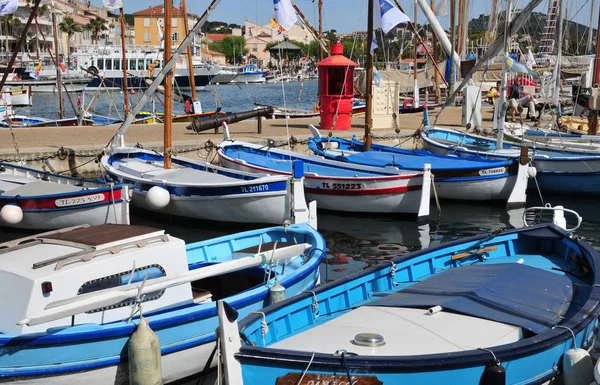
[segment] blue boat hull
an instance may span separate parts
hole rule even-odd
[[[113,384],[127,382],[127,343],[138,322],[135,318],[132,323],[118,322],[103,325],[86,324],[29,335],[0,335],[0,382],[22,382],[52,384],[57,383]],[[169,382],[200,372],[203,368],[216,339],[215,332],[218,325],[216,303],[184,305],[164,311],[144,315],[159,338],[163,357],[163,378]],[[319,266],[324,256],[325,243],[321,235],[306,224],[290,226],[287,230],[280,227],[249,231],[191,244],[186,247],[189,265],[203,263],[217,256],[258,244],[262,234],[262,242],[305,242],[311,244],[306,263],[301,257],[288,264],[284,272],[277,269],[280,282],[286,289],[286,296],[292,296],[312,288],[319,281]],[[263,284],[227,297],[243,316],[269,305],[269,288]],[[273,285],[274,277],[268,286]]]
[[[559,374],[563,354],[573,347],[573,339],[568,329],[573,330],[578,348],[589,348],[594,342],[600,303],[600,288],[595,286],[599,281],[600,253],[581,241],[569,239],[565,232],[552,225],[542,225],[530,228],[509,231],[492,238],[483,236],[453,242],[412,253],[394,260],[392,265],[385,263],[315,289],[314,294],[304,294],[264,309],[268,330],[266,335],[261,332],[260,323],[263,318],[252,315],[239,322],[244,343],[235,357],[241,364],[245,384],[266,383],[274,384],[278,378],[293,374],[307,373],[334,376],[337,381],[348,381],[348,373],[355,382],[359,376],[371,376],[385,384],[421,384],[428,385],[451,384],[479,384],[486,366],[495,361],[490,350],[506,370],[506,384],[542,384]],[[269,346],[308,331],[372,302],[384,300],[405,289],[450,270],[459,270],[462,266],[511,266],[534,268],[542,274],[555,274],[581,288],[574,294],[570,307],[559,323],[561,327],[544,326],[537,333],[526,335],[514,342],[483,349],[462,350],[418,355],[378,355],[374,347],[371,354],[353,354],[351,349],[342,356],[339,351],[332,355],[330,344],[327,352],[320,351],[319,341],[307,341],[307,346],[301,350],[285,350]],[[581,272],[572,261],[578,259],[585,260],[589,267],[584,284],[563,271],[571,268]],[[472,254],[464,262],[451,260],[453,255],[482,247],[493,247],[482,257]],[[501,314],[520,315],[517,309],[505,313],[500,306]],[[525,287],[515,286],[514,290],[528,291]],[[351,325],[354,331],[360,325]],[[369,320],[365,320],[366,333]]]

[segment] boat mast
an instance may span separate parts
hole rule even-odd
[[[488,30],[487,39],[486,43],[489,43],[495,40],[497,27],[497,0],[493,0],[492,3],[492,8],[488,24]]]
[[[172,126],[172,82],[173,74],[171,65],[166,74],[164,84],[164,148],[163,152],[164,162],[164,169],[171,169],[171,160],[172,140],[171,136]],[[164,16],[165,20],[164,27],[164,62],[168,63],[171,58],[171,43],[172,5],[171,0],[165,0],[164,5]]]
[[[551,85],[552,89],[552,98],[551,103],[558,107],[559,101],[561,65],[562,53],[563,37],[564,13],[563,0],[558,0],[558,17],[557,48],[557,53],[555,66],[553,72],[553,77],[554,83]]]
[[[123,85],[122,90],[123,88],[124,110],[124,115],[127,116],[129,112],[128,89],[128,84],[127,66],[125,38],[125,22],[124,9],[122,6],[120,9],[121,41],[122,51],[122,58],[123,80]]]
[[[591,0],[591,9],[589,23],[588,33],[588,37],[586,46],[586,50],[585,54],[587,54],[591,52],[592,48],[593,26],[593,21],[594,17],[593,14],[595,7],[595,0]]]
[[[461,2],[460,9],[461,11],[459,29],[460,27],[459,37],[460,39],[458,48],[460,57],[464,60],[466,57],[467,49],[467,45],[469,26],[469,19],[470,15],[469,12],[470,4],[470,0],[460,0]]]
[[[434,71],[435,93],[435,103],[438,104],[440,103],[440,99],[439,84],[438,71]],[[438,60],[437,57],[437,37],[436,33],[433,33],[432,36],[433,58],[434,65],[437,67]],[[431,0],[431,8],[433,12],[435,9],[435,0]]]
[[[456,29],[455,24],[456,0],[450,0],[450,18],[451,52],[453,56],[455,52]],[[448,100],[448,95],[454,92],[456,77],[456,65],[454,60],[451,60],[450,66],[450,77],[448,87],[446,93],[446,104]]]
[[[365,114],[364,137],[363,139],[365,151],[370,150],[372,141],[371,131],[372,125],[372,107],[373,102],[372,98],[373,84],[373,57],[371,53],[371,48],[373,41],[373,0],[368,0],[368,15],[367,38],[368,43],[366,67],[366,107]]]
[[[418,30],[415,29],[414,34],[414,39],[413,46],[414,44],[413,72],[414,83],[413,98],[413,108],[419,107],[419,89],[418,82],[417,59],[418,37]],[[415,26],[417,25],[418,5],[417,0],[414,0],[414,20],[413,22]]]
[[[191,45],[188,45],[187,49],[188,63],[188,67],[190,80],[190,84],[192,97],[192,106],[197,100],[197,94],[195,82],[195,77],[193,65]],[[189,28],[187,12],[186,7],[186,0],[181,0],[181,3],[184,21],[184,25],[185,33],[189,33]],[[194,113],[199,113],[199,112],[194,109]]]
[[[57,92],[58,94],[59,108],[58,112],[60,120],[64,118],[64,109],[62,95],[62,86],[61,69],[58,62],[59,58],[58,41],[58,31],[56,19],[56,13],[54,1],[52,1],[52,22],[54,39],[55,51],[55,65],[57,81]]]
[[[506,104],[507,92],[507,64],[509,45],[511,32],[510,29],[510,23],[512,8],[512,0],[506,0],[505,22],[503,50],[502,73],[500,92],[499,99],[495,106],[494,117],[494,126],[497,130],[497,144],[496,148],[500,151],[503,147],[503,137],[504,123],[506,112],[504,105]]]
[[[599,56],[600,50],[600,32],[597,38],[596,53],[594,61],[594,74],[593,85],[600,84],[600,60]],[[598,118],[599,113],[596,109],[593,114],[592,119],[592,123],[590,129],[590,135],[596,135],[598,130]],[[598,25],[600,26],[600,8],[599,13]]]
[[[323,11],[323,7],[322,0],[318,0],[318,4],[319,24],[319,28],[318,32],[319,40],[322,41],[323,36],[322,23]],[[323,49],[320,43],[319,56],[319,61],[323,60]]]

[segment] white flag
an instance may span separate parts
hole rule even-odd
[[[102,0],[105,8],[106,8],[110,10],[114,10],[118,9],[123,8],[123,0]]]
[[[436,8],[435,9],[434,14],[437,16],[444,17],[448,15],[448,7],[447,0],[440,0]]]
[[[377,45],[376,37],[373,37],[373,39],[370,46],[370,52],[371,56],[373,56],[375,49],[378,48],[378,43]]]
[[[16,12],[18,8],[18,0],[0,0],[0,16],[2,16],[16,13]]]
[[[373,7],[374,17],[373,24],[374,28],[381,28],[387,34],[392,28],[401,23],[410,21],[407,15],[403,13],[394,5],[387,0],[378,0],[373,2]]]
[[[274,4],[275,17],[275,21],[286,30],[288,30],[297,22],[297,17],[294,9],[291,4],[290,0],[273,0]]]
[[[526,65],[528,69],[533,70],[533,66],[536,64],[534,56],[531,50],[532,49],[528,49],[527,57],[526,61]]]

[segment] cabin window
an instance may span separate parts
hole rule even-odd
[[[121,59],[115,59],[113,65],[113,69],[116,70],[120,70],[121,68]]]
[[[105,69],[108,70],[112,70],[112,61],[113,63],[112,59],[107,59],[105,63]]]
[[[138,59],[137,62],[137,69],[140,70],[144,70],[144,59]]]
[[[147,58],[145,62],[145,67],[146,69],[152,64],[153,60],[148,58]]]
[[[103,70],[104,68],[104,60],[102,59],[98,59],[97,62],[97,67],[99,70]]]
[[[136,268],[133,273],[130,271],[126,271],[86,282],[79,288],[77,295],[80,295],[106,289],[108,289],[143,281],[145,276],[148,275],[148,280],[164,277],[166,274],[163,268],[160,265],[154,264],[144,267]],[[92,313],[122,307],[134,305],[134,300],[132,297],[117,304],[92,310],[86,313]],[[144,298],[142,302],[152,301],[158,299],[164,294],[164,290],[148,293]]]
[[[136,60],[134,59],[130,59],[128,60],[129,64],[129,70],[136,70]]]

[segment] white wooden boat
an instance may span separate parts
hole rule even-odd
[[[84,224],[96,225],[108,223],[129,224],[129,212],[128,205],[131,198],[129,186],[72,178],[0,162],[0,226],[28,229],[53,229]]]

